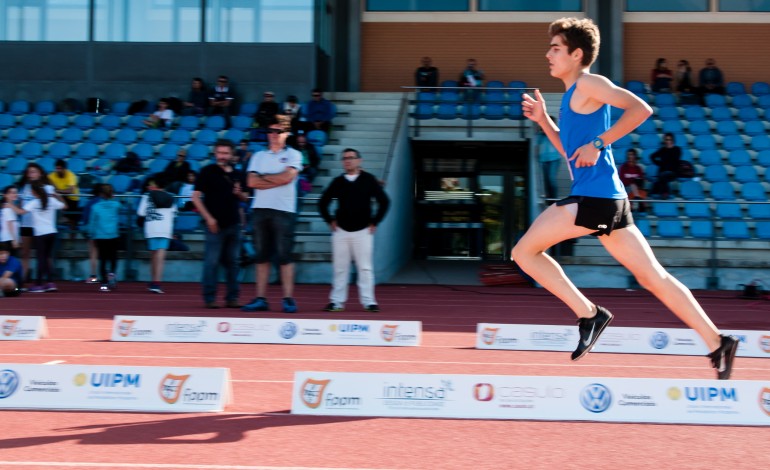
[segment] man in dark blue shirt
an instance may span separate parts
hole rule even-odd
[[[20,261],[16,258],[10,255],[11,246],[7,241],[0,244],[0,296],[18,296],[20,292],[20,288],[22,281],[22,267]]]

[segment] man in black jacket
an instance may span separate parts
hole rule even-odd
[[[347,299],[351,260],[356,263],[357,270],[357,281],[360,302],[368,312],[380,312],[379,307],[374,297],[373,240],[377,225],[383,220],[389,206],[389,200],[380,183],[373,175],[361,169],[362,157],[356,149],[347,148],[342,153],[344,173],[333,180],[323,193],[319,202],[319,212],[332,229],[332,248],[334,279],[329,303],[323,310],[330,312],[344,311],[344,304]],[[333,198],[338,200],[337,209],[334,215],[329,214],[329,205]],[[376,213],[372,215],[372,199],[376,199],[378,208]]]

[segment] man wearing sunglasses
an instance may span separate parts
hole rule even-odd
[[[252,204],[253,241],[256,254],[256,298],[250,303],[241,308],[245,312],[269,311],[266,294],[271,262],[276,261],[280,266],[280,275],[283,292],[282,309],[283,313],[296,313],[297,307],[293,297],[294,283],[294,266],[292,260],[292,254],[297,204],[297,177],[302,168],[302,156],[298,151],[286,145],[290,123],[290,118],[279,114],[270,121],[267,129],[268,149],[258,152],[250,159],[247,169],[249,187],[254,189]]]

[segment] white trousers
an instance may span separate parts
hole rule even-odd
[[[369,228],[354,232],[348,232],[338,228],[332,234],[332,244],[333,266],[334,275],[332,289],[330,295],[330,301],[336,304],[343,305],[347,301],[351,262],[355,262],[357,270],[357,282],[360,303],[364,306],[377,304],[374,296],[373,241],[374,235],[369,232]]]

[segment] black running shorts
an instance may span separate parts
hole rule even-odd
[[[575,225],[597,230],[590,235],[596,236],[605,235],[609,235],[613,230],[623,228],[634,224],[628,199],[613,199],[582,196],[570,196],[557,202],[557,206],[563,206],[575,203],[578,207],[577,213],[575,221]]]

